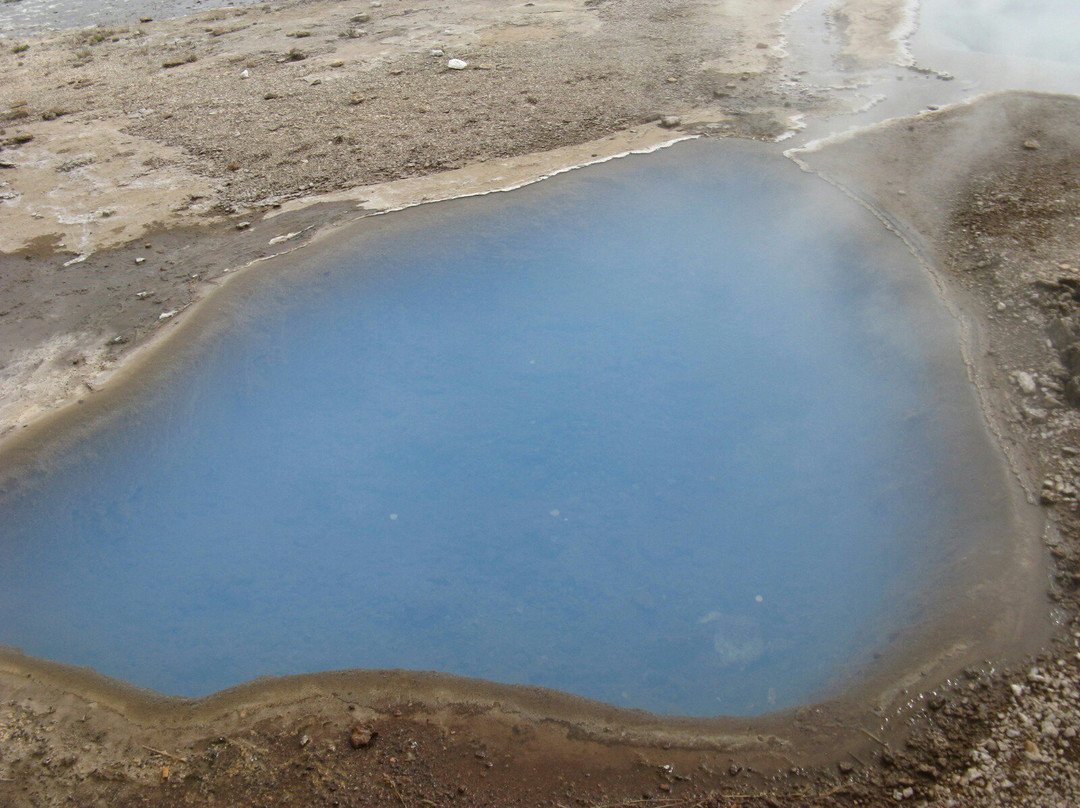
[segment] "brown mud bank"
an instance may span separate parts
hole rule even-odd
[[[1020,666],[1024,637],[998,638],[999,659],[984,661],[995,645],[951,645],[907,671],[863,682],[839,699],[757,719],[676,719],[622,710],[559,693],[422,673],[352,671],[257,681],[198,701],[166,699],[81,670],[5,652],[0,657],[0,805],[77,803],[135,804],[542,805],[793,805],[1046,803],[1078,796],[1077,587],[1080,577],[1076,490],[1080,418],[1073,395],[1080,257],[1080,133],[1075,125],[1080,100],[1015,93],[887,124],[799,154],[800,161],[867,203],[917,250],[965,325],[967,357],[989,421],[1023,487],[1047,512],[1046,538],[1055,567],[1050,592],[1058,631],[1051,642],[1037,629],[1028,640],[1043,656]],[[1044,592],[1036,557],[1017,546],[1028,572],[999,583],[1006,610],[999,623],[1023,630]]]

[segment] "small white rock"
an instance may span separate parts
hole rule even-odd
[[[1038,389],[1035,379],[1031,374],[1023,371],[1018,371],[1014,373],[1014,378],[1024,394],[1028,395],[1032,395],[1036,393]]]
[[[250,78],[251,74],[249,69],[244,69],[240,74],[240,79],[245,79]]]
[[[169,310],[171,311],[162,312],[159,316],[159,320],[163,320],[168,319],[176,315],[179,312],[176,310]]]
[[[454,70],[462,70],[468,68],[468,63],[463,60],[454,58],[447,61],[447,68]]]
[[[145,257],[136,257],[134,262],[138,265],[145,263],[146,259]]]
[[[444,54],[444,50],[436,48],[430,51],[430,55],[434,57],[442,57]]]

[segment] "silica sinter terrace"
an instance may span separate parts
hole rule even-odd
[[[955,329],[914,260],[870,215],[832,188],[752,146],[700,141],[567,174],[526,189],[370,219],[272,276],[236,289],[212,328],[182,332],[195,347],[149,380],[37,475],[29,475],[0,497],[0,641],[174,694],[201,695],[257,676],[353,667],[431,670],[556,688],[622,705],[680,715],[753,714],[806,701],[844,682],[913,620],[948,580],[948,570],[1005,511],[1005,486],[960,362]]]

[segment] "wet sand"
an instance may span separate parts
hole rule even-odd
[[[0,653],[0,741],[0,804],[59,803],[68,792],[84,800],[223,803],[320,801],[370,805],[471,804],[696,804],[845,804],[906,799],[984,806],[998,759],[1016,782],[993,793],[1022,801],[1050,789],[1075,794],[1074,768],[1065,728],[1079,724],[1059,679],[1075,681],[1076,492],[1077,411],[1052,387],[1065,371],[1042,333],[1068,302],[1080,245],[1067,223],[1080,199],[1077,186],[1051,187],[1050,179],[1080,165],[1080,140],[1069,126],[1071,99],[1011,96],[880,127],[798,157],[867,203],[912,244],[965,324],[972,377],[1010,465],[1031,500],[1043,500],[1055,572],[1050,592],[1059,629],[1053,642],[1038,629],[1044,595],[1041,548],[1020,542],[987,563],[999,576],[971,580],[1011,600],[994,629],[980,628],[985,643],[943,645],[941,637],[921,637],[865,683],[832,702],[750,721],[667,719],[608,707],[561,694],[426,674],[360,671],[258,681],[197,702],[163,699],[96,675],[8,651]],[[107,412],[110,392],[137,382],[140,366],[163,362],[203,317],[211,321],[221,279],[250,277],[272,254],[333,236],[333,228],[362,215],[432,199],[509,187],[569,166],[668,141],[680,133],[654,123],[627,130],[625,117],[552,128],[549,142],[579,145],[537,157],[528,137],[516,143],[522,162],[460,156],[462,173],[363,186],[363,174],[332,174],[314,189],[287,177],[265,187],[257,161],[238,192],[219,178],[238,174],[198,147],[183,125],[167,137],[152,127],[108,159],[37,176],[35,167],[65,158],[51,128],[68,115],[42,120],[30,65],[15,66],[6,54],[0,70],[17,78],[35,112],[6,123],[4,138],[35,137],[0,154],[17,165],[0,176],[19,199],[0,202],[0,233],[26,235],[2,248],[0,341],[11,357],[2,370],[5,463],[9,469],[39,462],[40,436],[70,417],[72,399]],[[688,73],[638,95],[666,114],[680,113],[682,131],[776,137],[795,106],[782,106],[781,61],[761,59],[779,33],[774,25],[738,30],[736,3],[714,25],[754,69],[728,78],[701,107]],[[63,185],[71,174],[98,207],[124,197],[133,155],[172,193],[212,186],[210,199],[179,210],[118,204],[108,217],[48,209],[43,200],[80,197]],[[122,118],[103,92],[75,125],[110,144]],[[942,138],[964,144],[965,159],[944,172],[913,172]],[[996,182],[1024,200],[1003,217],[985,218],[985,196]],[[321,5],[298,4],[266,16],[282,25],[326,19]],[[415,61],[372,61],[409,72],[431,58],[416,35],[404,40]],[[557,38],[589,37],[592,20],[573,11]],[[61,41],[40,45],[50,70],[69,71]],[[1039,648],[1051,656],[1030,673],[1020,657]],[[588,98],[625,95],[600,78]],[[403,171],[391,149],[371,171]],[[1018,369],[1034,376],[1038,402],[1016,381]],[[685,28],[675,27],[665,47],[683,52]],[[96,300],[87,289],[104,276],[114,288]],[[664,14],[647,2],[632,5],[661,25]],[[805,110],[828,104],[799,88]],[[212,132],[225,151],[232,123]],[[162,42],[188,22],[163,23]],[[171,70],[189,70],[210,60],[200,57]],[[889,38],[896,20],[887,16],[880,35]],[[430,167],[416,165],[403,172],[422,178]],[[1023,223],[1038,223],[1036,237],[1024,236]],[[213,105],[188,97],[188,111]],[[701,9],[681,5],[684,22]],[[114,82],[108,69],[91,81]],[[968,614],[947,620],[953,632]],[[971,777],[973,758],[986,773]]]

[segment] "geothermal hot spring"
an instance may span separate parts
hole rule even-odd
[[[701,141],[580,170],[523,189],[370,218],[279,268],[255,269],[223,293],[207,323],[180,331],[168,353],[88,426],[0,493],[0,642],[176,695],[198,696],[263,675],[358,667],[430,670],[558,689],[623,706],[679,715],[758,714],[837,693],[931,616],[958,563],[1008,521],[1006,481],[964,372],[956,326],[917,261],[870,214],[831,187],[754,145]]]

